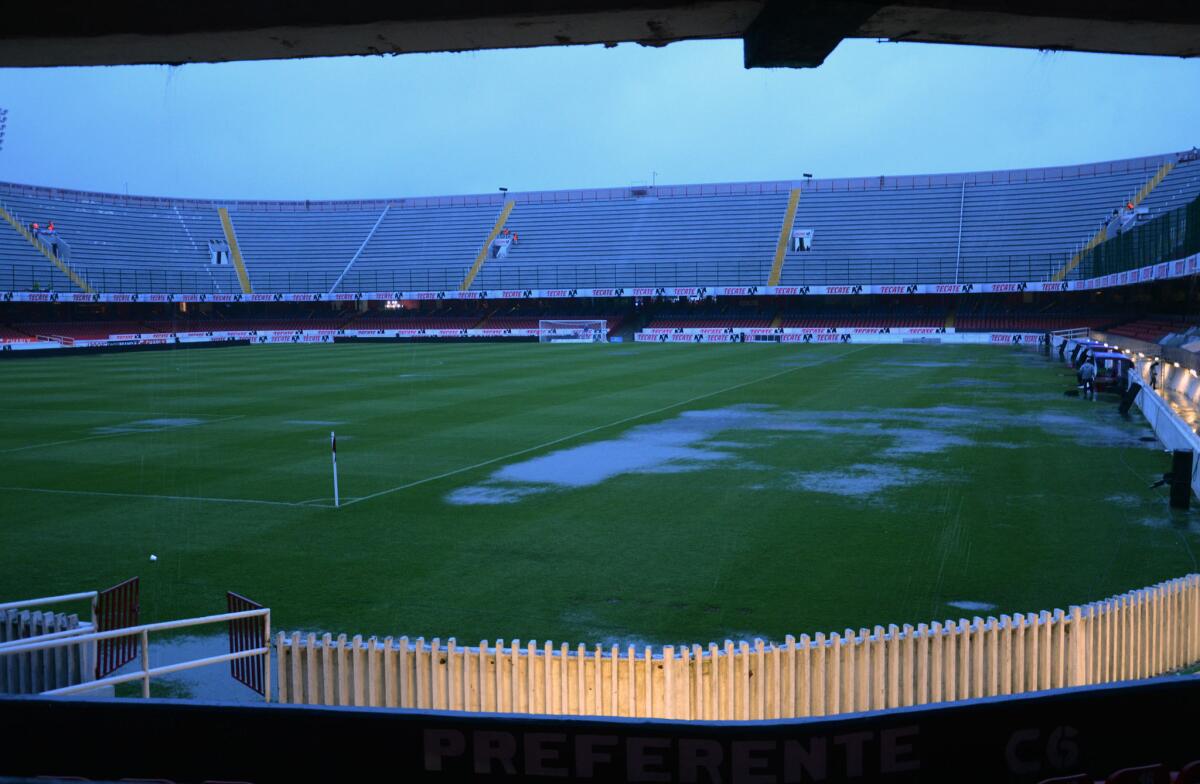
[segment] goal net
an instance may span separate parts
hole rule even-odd
[[[555,342],[560,343],[604,343],[607,336],[607,321],[602,320],[539,320],[539,340],[543,343]]]

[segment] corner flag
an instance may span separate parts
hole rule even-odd
[[[335,508],[340,506],[338,487],[337,464],[336,441],[336,434],[331,430],[331,449],[333,476],[333,485]]]

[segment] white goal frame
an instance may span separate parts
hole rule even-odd
[[[558,319],[539,320],[539,343],[606,343],[608,331],[606,319],[578,319],[572,320]]]

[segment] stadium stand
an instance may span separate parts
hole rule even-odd
[[[53,220],[68,248],[70,265],[94,291],[151,293],[328,292],[493,289],[741,285],[764,285],[778,272],[780,285],[1035,281],[1082,274],[1070,264],[1076,251],[1096,236],[1113,211],[1139,198],[1138,222],[1189,202],[1200,193],[1200,162],[1178,153],[1087,165],[978,173],[691,186],[638,187],[512,194],[509,214],[500,195],[342,202],[214,202],[121,196],[0,183],[0,203],[18,224]],[[0,289],[80,291],[8,221],[0,225]],[[798,251],[789,239],[781,270],[773,267],[781,232],[812,230],[810,248]],[[236,252],[219,253],[212,244],[240,249],[249,286],[238,283]],[[785,226],[790,194],[800,188],[792,225]],[[502,226],[512,234],[493,247],[487,239]],[[228,211],[231,232],[227,236],[218,211]]]
[[[504,258],[489,259],[473,282],[473,289],[619,286],[676,286],[703,285],[718,281],[734,285],[765,284],[787,198],[787,191],[756,195],[649,195],[618,200],[557,204],[517,204],[506,225],[519,236]]]
[[[141,322],[131,321],[50,321],[48,322],[28,322],[17,324],[15,328],[28,335],[58,337],[87,340],[108,338],[112,334],[136,333],[146,331]]]
[[[1174,154],[1089,165],[923,177],[887,177],[844,180],[814,180],[804,186],[794,228],[815,230],[810,251],[790,251],[781,284],[880,283],[912,283],[970,281],[1047,280],[1068,262],[1075,250],[1095,234],[1104,218],[1128,202],[1163,165],[1180,157]],[[1153,215],[1183,204],[1200,193],[1200,170],[1195,162],[1175,166],[1141,204]]]
[[[122,196],[4,185],[0,187],[0,202],[24,223],[54,221],[59,236],[69,245],[69,262],[95,290],[114,292],[158,292],[191,291],[234,292],[239,291],[232,268],[212,264],[207,240],[220,240],[224,235],[212,203],[162,199],[130,199]],[[0,269],[0,279],[19,275],[22,265],[6,264],[9,269]],[[39,273],[48,264],[31,248],[39,262],[31,268]],[[55,280],[56,290],[78,290],[67,282]],[[9,236],[2,245],[8,262]],[[0,231],[8,235],[7,226],[0,226]]]
[[[1105,331],[1112,334],[1136,339],[1149,342],[1161,342],[1173,334],[1182,334],[1200,325],[1200,320],[1195,317],[1188,318],[1181,316],[1159,316],[1143,318],[1114,326]]]

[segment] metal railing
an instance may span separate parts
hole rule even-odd
[[[788,257],[780,285],[891,284],[966,282],[1018,282],[1047,281],[1071,259],[1068,253],[1027,255],[900,258],[810,256],[800,253]],[[475,280],[474,289],[619,288],[674,286],[765,286],[772,264],[759,260],[526,264],[510,259],[488,263]],[[408,291],[456,291],[469,268],[406,266],[383,270],[351,270],[339,281],[341,270],[266,270],[250,267],[250,277],[255,293],[321,293],[335,288],[339,292]],[[76,264],[73,268],[95,291],[105,293],[194,293],[217,294],[238,292],[238,287],[214,274],[227,268],[187,270],[130,269],[114,265],[84,267]],[[61,273],[41,265],[0,262],[0,291],[70,291],[73,287]],[[1069,278],[1086,277],[1083,264]]]
[[[265,674],[265,700],[270,702],[270,609],[257,609],[127,627],[99,632],[90,632],[85,629],[64,631],[39,636],[31,641],[18,641],[0,644],[0,656],[57,648],[88,642],[137,636],[141,639],[140,670],[122,675],[116,675],[44,692],[48,696],[74,694],[140,680],[142,684],[142,696],[149,698],[151,678],[200,667],[262,656]],[[256,648],[151,668],[149,661],[149,633],[250,618],[263,617],[263,639],[268,644]],[[66,597],[52,597],[46,600],[35,600],[41,604]],[[70,598],[83,598],[86,594],[70,595]],[[28,601],[15,606],[32,606]]]
[[[0,603],[0,612],[13,609],[23,609],[27,608],[87,599],[90,600],[92,621],[94,625],[96,618],[96,605],[99,592],[94,590],[90,591],[12,602]]]

